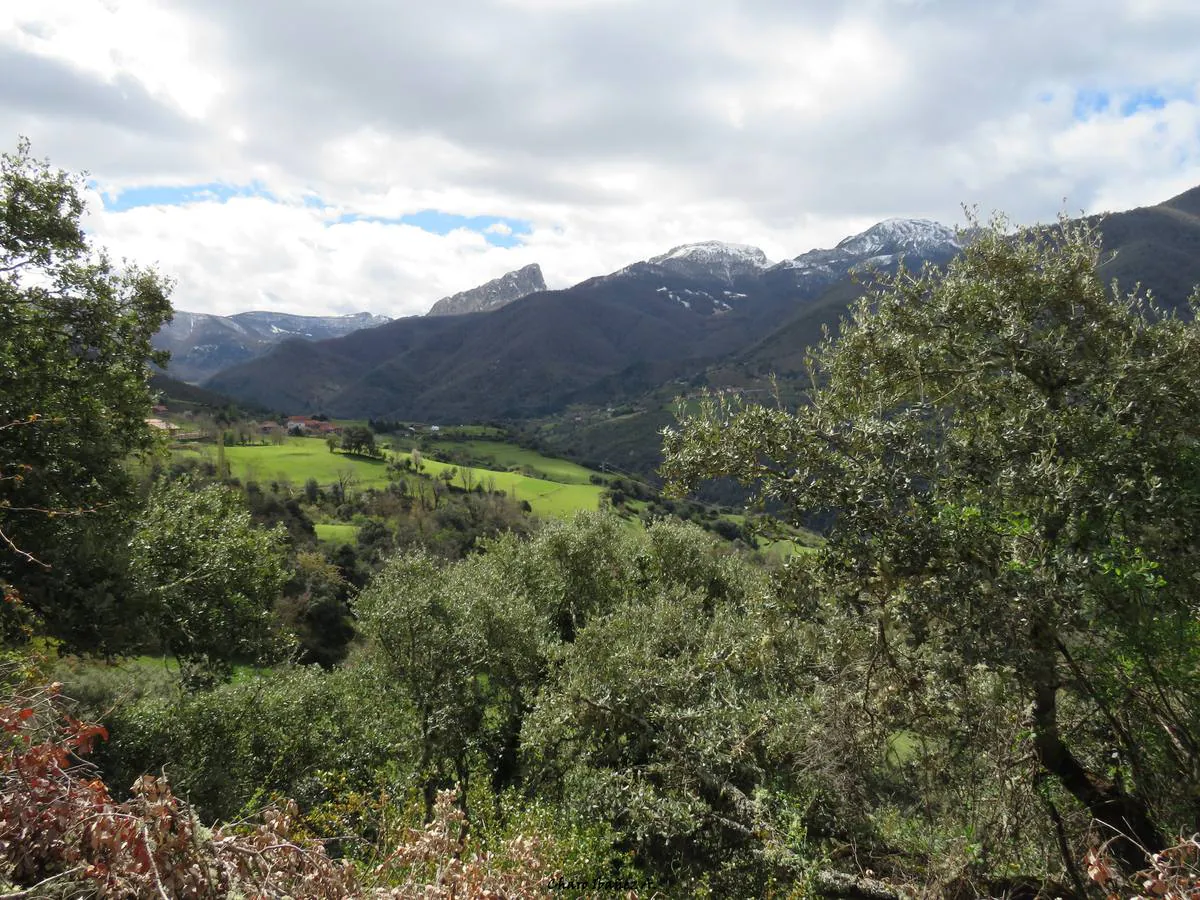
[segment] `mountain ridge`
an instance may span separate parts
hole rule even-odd
[[[425,315],[430,316],[459,315],[496,310],[523,297],[547,289],[542,270],[536,262],[505,274],[482,285],[438,300]]]
[[[151,340],[155,349],[170,351],[169,375],[194,385],[229,367],[256,357],[272,346],[290,338],[320,340],[335,337],[392,321],[387,317],[364,312],[335,316],[309,316],[260,310],[242,312],[227,316],[178,310],[173,317]]]
[[[730,354],[762,337],[865,258],[844,250],[828,260],[820,273],[778,268],[757,247],[709,241],[678,246],[666,252],[562,290],[535,291],[481,316],[428,316],[403,319],[305,349],[279,347],[259,360],[223,371],[208,383],[211,387],[278,408],[318,408],[337,415],[463,421],[548,414],[633,365],[647,372],[689,367]],[[426,322],[456,320],[432,330]],[[945,247],[943,256],[958,249]]]

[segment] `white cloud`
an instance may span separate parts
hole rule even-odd
[[[113,3],[84,0],[39,0],[37,4],[13,5],[0,12],[0,40],[33,55],[60,61],[110,83],[125,75],[134,78],[154,96],[163,97],[194,118],[202,118],[212,108],[222,89],[220,79],[199,59],[194,47],[204,27],[203,22],[165,9],[150,0],[123,0]]]
[[[42,0],[0,11],[0,126],[67,168],[88,168],[100,189],[217,183],[260,186],[271,195],[114,211],[94,210],[88,224],[116,254],[158,263],[178,279],[178,307],[225,312],[262,307],[304,312],[422,313],[434,300],[530,262],[540,262],[552,286],[563,286],[690,240],[713,238],[757,244],[775,259],[827,245],[888,215],[915,215],[958,221],[961,202],[1006,210],[1019,220],[1048,219],[1064,208],[1089,211],[1152,203],[1200,182],[1200,7],[1180,0],[1056,0],[1034,5],[875,1],[851,4],[793,0],[571,0],[443,0],[436,4],[319,0]],[[460,228],[442,236],[384,221],[424,210],[530,223],[515,248],[493,246],[485,235]],[[1109,95],[1109,105],[1080,119],[1076,105],[1079,94]],[[1165,98],[1123,116],[1126,103],[1150,90]]]

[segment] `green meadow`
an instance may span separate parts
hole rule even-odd
[[[356,543],[358,529],[358,525],[339,523],[315,523],[314,528],[318,539],[325,542],[336,545]]]
[[[523,469],[544,479],[566,484],[589,484],[594,471],[566,460],[548,457],[531,450],[500,441],[480,440],[462,441],[435,441],[428,444],[429,448],[452,455],[456,450],[468,454],[471,458],[490,463],[487,468],[492,470]]]
[[[517,465],[535,469],[546,477],[536,477],[508,471],[455,466],[424,458],[422,472],[434,478],[450,467],[458,470],[453,484],[462,488],[465,468],[467,482],[502,491],[517,501],[528,501],[534,514],[545,517],[567,518],[580,509],[597,509],[603,486],[590,484],[591,471],[563,460],[552,459],[518,447],[490,441],[468,442],[497,450],[492,454],[498,466]],[[310,478],[327,487],[347,474],[353,477],[353,488],[384,487],[388,484],[386,461],[329,451],[324,441],[317,438],[291,437],[278,446],[273,444],[225,447],[225,458],[231,475],[243,481],[287,481],[299,488]],[[215,463],[217,449],[211,445],[175,450],[180,457],[195,454]],[[499,457],[500,447],[514,452]]]
[[[453,483],[462,487],[464,468],[471,483],[482,483],[485,488],[503,491],[516,501],[528,501],[535,515],[547,517],[568,518],[581,509],[597,509],[604,487],[587,483],[566,483],[505,471],[457,466],[423,458],[423,472],[436,477],[446,469],[456,469],[458,474]],[[562,463],[565,467],[574,465],[560,460],[553,460],[533,454],[544,463]],[[574,466],[590,476],[591,471]]]

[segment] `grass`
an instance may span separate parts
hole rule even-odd
[[[356,543],[358,530],[358,526],[350,524],[334,523],[318,523],[314,525],[316,534],[319,540],[337,545],[350,544]]]
[[[225,457],[231,474],[243,481],[288,481],[300,488],[310,477],[325,486],[337,482],[340,474],[349,473],[353,475],[356,487],[384,487],[388,483],[386,461],[330,452],[323,439],[303,437],[291,437],[278,446],[273,444],[225,447]],[[174,451],[179,454],[196,453],[214,463],[216,459],[216,447],[205,445]]]
[[[462,474],[465,468],[474,483],[482,483],[485,487],[503,491],[516,501],[528,501],[535,515],[546,517],[568,518],[581,509],[597,509],[604,487],[590,484],[565,483],[527,476],[517,473],[469,467],[460,467],[424,458],[423,463],[423,472],[436,478],[441,472],[452,468],[457,469],[459,474],[452,483],[463,486]]]
[[[452,454],[456,451],[463,452],[472,458],[490,463],[485,467],[492,470],[523,469],[534,475],[548,480],[566,484],[591,484],[590,480],[597,472],[566,460],[544,456],[535,451],[499,441],[478,440],[431,442],[428,446],[443,453]]]
[[[330,452],[324,441],[316,438],[292,437],[278,444],[225,447],[225,458],[231,474],[243,481],[286,481],[300,488],[310,477],[324,486],[337,482],[340,474],[347,473],[354,477],[353,488],[384,487],[388,484],[386,461]],[[528,460],[548,477],[538,478],[511,472],[472,467],[459,467],[424,458],[423,473],[435,477],[447,468],[457,468],[459,473],[453,483],[462,487],[464,468],[470,481],[503,491],[517,501],[527,500],[537,516],[564,518],[572,516],[578,509],[597,509],[603,487],[589,483],[591,471],[562,460],[556,460],[498,442],[481,441],[480,444],[511,449],[516,453],[509,458]],[[217,448],[205,445],[174,450],[181,457],[197,454],[215,463]],[[551,472],[565,480],[550,480]]]

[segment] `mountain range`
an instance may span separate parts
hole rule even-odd
[[[271,347],[287,339],[298,339],[314,341],[332,338],[388,322],[390,318],[363,313],[331,317],[305,316],[265,311],[252,311],[228,316],[176,311],[172,320],[154,336],[154,348],[171,352],[170,375],[180,380],[197,384],[224,369],[260,356]]]
[[[635,400],[639,413],[660,423],[664,397],[679,394],[681,383],[747,386],[771,372],[786,378],[800,370],[805,349],[821,337],[822,327],[835,327],[851,302],[867,288],[872,270],[891,272],[902,259],[909,268],[944,265],[958,253],[966,237],[939,223],[916,219],[889,219],[829,247],[773,263],[758,248],[715,242],[688,244],[562,290],[535,290],[515,300],[490,304],[485,290],[476,296],[483,312],[401,318],[328,340],[284,340],[256,359],[226,368],[207,381],[207,387],[279,411],[434,421],[527,420],[556,415],[566,423],[588,416],[562,415],[566,409],[608,408]],[[1200,277],[1200,192],[1199,188],[1161,204],[1097,218],[1106,249],[1101,273],[1128,288],[1138,281],[1168,306],[1181,306]]]
[[[891,268],[903,257],[913,264],[946,262],[960,249],[954,231],[930,221],[889,219],[831,248],[773,264],[758,248],[714,242],[686,245],[563,290],[535,292],[486,313],[404,318],[332,340],[313,343],[284,342],[260,359],[224,370],[209,382],[211,388],[278,409],[320,409],[335,415],[455,421],[488,418],[523,418],[551,413],[571,403],[594,399],[603,385],[632,367],[645,373],[633,380],[646,386],[659,375],[697,369],[755,343],[857,268]]]
[[[263,355],[272,347],[288,339],[316,341],[342,336],[389,322],[390,318],[364,312],[340,316],[308,316],[262,311],[255,311],[226,316],[177,311],[172,320],[160,330],[153,340],[154,348],[171,351],[170,374],[178,380],[198,384],[227,368]],[[427,314],[431,316],[454,315],[497,309],[529,294],[547,289],[540,266],[532,264],[471,289],[437,301]]]

